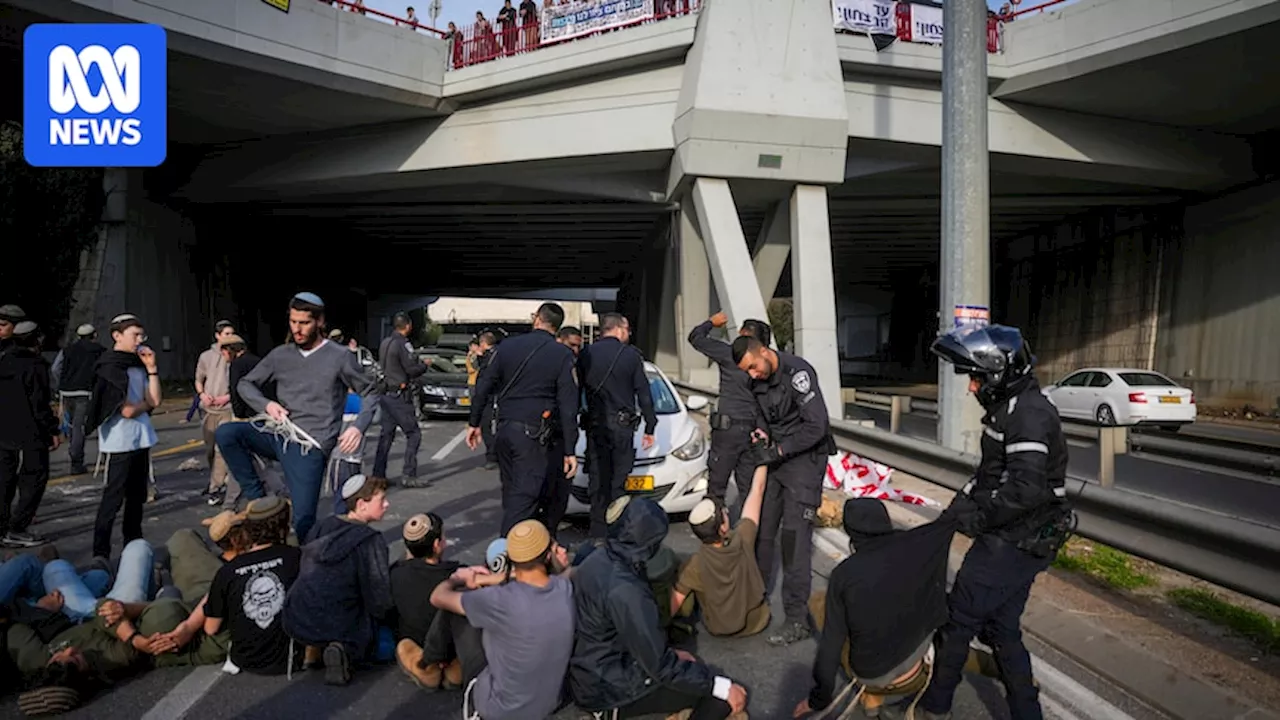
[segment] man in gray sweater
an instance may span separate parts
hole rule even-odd
[[[300,539],[305,538],[316,519],[318,502],[328,457],[335,447],[343,453],[354,452],[371,422],[376,404],[370,381],[349,349],[324,338],[324,302],[313,293],[303,292],[293,296],[289,306],[289,320],[292,342],[274,349],[238,383],[237,392],[251,408],[270,417],[273,426],[291,423],[303,432],[292,434],[274,431],[255,423],[228,423],[217,428],[216,442],[247,501],[266,495],[253,462],[254,455],[279,461],[293,503],[294,529]],[[367,397],[353,426],[341,431],[348,387]],[[275,398],[268,398],[263,390],[275,385]]]

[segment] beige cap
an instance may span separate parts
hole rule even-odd
[[[529,519],[516,524],[507,534],[507,556],[513,563],[520,563],[532,561],[542,556],[550,548],[551,538],[547,529],[540,521]]]
[[[433,529],[432,522],[428,515],[419,513],[413,516],[406,521],[403,527],[402,534],[404,540],[408,542],[416,542],[421,540],[427,536]]]
[[[628,495],[624,495],[615,499],[606,509],[606,522],[611,525],[619,519],[630,501],[632,496]]]
[[[202,523],[208,530],[210,539],[216,543],[225,538],[231,529],[243,523],[245,519],[245,514],[226,510],[212,517],[203,519]]]
[[[268,519],[288,509],[289,503],[278,496],[271,495],[251,501],[245,512],[245,519],[256,521]]]
[[[688,521],[691,526],[700,525],[713,519],[716,513],[716,503],[710,499],[703,499],[691,510],[688,516]]]
[[[219,339],[219,348],[235,344],[245,344],[243,338],[236,334],[232,334],[223,338]]]

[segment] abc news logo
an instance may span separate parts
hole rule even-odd
[[[167,154],[167,39],[162,26],[142,24],[67,24],[30,24],[24,34],[24,154],[29,164],[44,167],[153,167],[162,164]]]
[[[133,114],[139,107],[142,99],[140,76],[141,58],[138,49],[131,45],[121,45],[113,53],[100,45],[87,46],[78,53],[67,45],[59,45],[48,54],[49,73],[48,104],[53,113],[65,115],[77,110],[90,115],[100,115],[110,108],[123,115]],[[103,117],[50,118],[49,125],[49,141],[51,145],[117,145],[136,146],[142,139],[142,122],[139,118]],[[87,75],[90,69],[96,67],[102,77],[101,86],[96,93],[91,90]]]

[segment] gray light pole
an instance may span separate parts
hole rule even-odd
[[[942,165],[940,309],[939,320],[943,333],[961,323],[982,323],[989,320],[990,274],[987,55],[987,8],[983,0],[950,0],[944,4]],[[979,453],[981,411],[975,400],[967,394],[968,376],[956,376],[949,364],[939,364],[939,443],[948,448]]]

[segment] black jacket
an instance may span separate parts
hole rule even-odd
[[[379,359],[382,365],[389,391],[393,394],[428,371],[428,365],[414,357],[411,343],[403,336],[398,333],[393,333],[382,341],[379,351]]]
[[[749,421],[757,419],[759,410],[752,388],[752,381],[749,375],[733,362],[731,345],[709,335],[714,327],[709,319],[694,328],[687,337],[688,341],[697,351],[715,362],[719,370],[719,386],[720,394],[717,404],[717,412],[738,420]]]
[[[128,396],[128,369],[133,368],[141,368],[145,367],[137,354],[113,350],[102,353],[95,364],[95,377],[92,394],[87,411],[84,431],[86,435],[90,435],[115,414],[119,413]]]
[[[572,351],[544,330],[536,329],[531,332],[506,338],[498,347],[489,349],[489,362],[479,374],[471,397],[472,403],[469,423],[470,427],[480,427],[482,414],[487,406],[495,403],[499,420],[537,425],[546,412],[557,416],[565,448],[573,448],[577,442],[579,397],[577,385],[573,375],[574,359]]]
[[[644,433],[649,436],[655,431],[657,420],[649,384],[644,372],[644,358],[637,349],[612,337],[598,340],[582,350],[578,363],[588,414],[593,425],[608,426],[621,410],[634,412],[638,405],[644,424]]]
[[[1033,376],[1026,376],[1004,397],[987,408],[981,442],[981,460],[974,478],[962,492],[970,497],[978,511],[962,518],[962,529],[968,535],[991,534],[1014,543],[1029,537],[1068,508],[1065,485],[1068,456],[1067,444],[1057,409],[1044,394]]]
[[[62,391],[92,391],[94,382],[96,361],[107,349],[97,342],[81,338],[64,349],[58,387]]]
[[[49,447],[52,440],[60,431],[59,423],[51,408],[51,396],[49,384],[49,365],[36,351],[14,346],[0,357],[0,419],[0,447],[21,450],[31,450]]]
[[[312,530],[310,539],[303,547],[299,576],[286,596],[283,618],[284,628],[291,637],[309,644],[322,644],[337,641],[361,648],[369,647],[374,639],[377,623],[385,618],[393,607],[387,546],[378,532],[370,526],[331,516],[319,522]]]
[[[665,512],[654,502],[636,499],[631,501],[613,527],[603,552],[594,552],[575,570],[574,585],[577,625],[574,651],[569,666],[569,684],[575,703],[586,711],[604,711],[629,704],[663,686],[691,696],[711,695],[715,675],[706,664],[681,660],[669,646],[659,623],[659,612],[648,582],[644,565],[658,553],[669,528]]]

